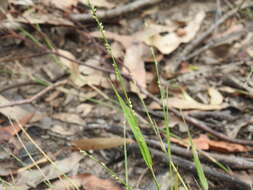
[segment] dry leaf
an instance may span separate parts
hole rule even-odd
[[[146,87],[146,73],[144,65],[144,55],[146,55],[148,50],[146,46],[144,44],[140,43],[135,43],[127,49],[126,50],[126,54],[124,60],[124,66],[122,70],[122,73],[130,75],[136,82],[138,85],[145,89]]]
[[[72,128],[68,128],[60,125],[55,125],[51,127],[50,130],[51,131],[55,133],[65,137],[68,136],[74,135],[76,132],[77,131]]]
[[[21,119],[17,122],[16,122],[12,125],[7,126],[5,127],[1,127],[0,130],[0,143],[4,141],[5,141],[9,140],[12,136],[16,135],[21,129],[21,127],[25,127],[27,123],[31,120],[34,115],[34,113],[30,114],[29,114],[25,116],[25,117]]]
[[[121,43],[124,47],[126,49],[134,42],[132,41],[136,41],[136,39],[131,36],[124,35],[120,35],[112,32],[107,31],[106,30],[105,35],[107,39],[112,39]],[[101,38],[101,32],[99,31],[95,31],[97,32],[93,32],[89,33],[90,35],[94,37]]]
[[[144,29],[139,31],[134,34],[133,33],[133,37],[137,42],[137,40],[140,41],[147,43],[148,45],[149,43],[150,38],[151,38],[161,33],[165,33],[166,32],[171,33],[176,29],[176,25],[161,25],[152,23],[148,23]]]
[[[84,103],[82,104],[80,104],[80,105],[76,107],[76,112],[81,114],[82,117],[84,117],[89,114],[92,110],[94,106],[90,104]]]
[[[79,70],[82,75],[81,74],[82,79],[82,83],[79,84],[79,86],[89,85],[93,85],[100,86],[106,88],[112,87],[111,86],[106,78],[102,72],[97,69],[91,68],[84,65],[80,65]],[[94,56],[86,61],[85,64],[100,68],[101,66],[100,57],[96,56]]]
[[[149,45],[155,46],[158,50],[164,54],[169,54],[175,50],[182,43],[187,43],[191,41],[195,36],[199,29],[201,24],[205,17],[205,11],[201,11],[196,14],[196,16],[186,24],[186,26],[183,31],[185,35],[178,35],[178,30],[176,30],[176,24],[172,25],[172,22],[167,22],[167,26],[151,24],[142,31],[140,31],[135,34],[134,35],[136,40],[142,41]],[[162,34],[167,31],[167,34]]]
[[[223,96],[222,95],[217,89],[213,88],[209,88],[208,91],[210,98],[210,104],[213,105],[218,105],[222,104],[223,100]]]
[[[35,3],[31,0],[6,0],[6,2],[8,2],[10,4],[17,6],[24,6],[28,7],[29,6],[33,6],[34,4]]]
[[[75,152],[70,155],[70,157],[59,161],[56,161],[52,164],[39,169],[26,170],[19,173],[18,174],[15,185],[19,190],[29,189],[32,187],[36,188],[38,184],[39,184],[47,179],[48,180],[54,179],[61,176],[66,173],[70,172],[75,167],[84,156],[82,154]]]
[[[250,47],[246,49],[247,52],[250,57],[253,57],[253,47]]]
[[[80,119],[79,115],[72,113],[56,113],[58,114],[54,114],[52,117],[55,119],[62,120],[60,121],[71,123],[80,125],[84,125],[85,123],[85,122],[81,117]]]
[[[82,186],[82,189],[93,190],[121,190],[121,189],[118,185],[114,184],[111,180],[103,179],[97,177],[91,174],[85,173],[84,174],[80,174],[76,176],[70,177],[67,179],[59,180],[52,184],[52,187],[49,189],[60,190],[67,190],[75,188],[78,188]]]
[[[58,49],[57,52],[58,53],[64,56],[64,57],[59,57],[60,62],[66,67],[68,68],[71,74],[70,78],[73,83],[79,87],[82,87],[86,85],[97,85],[101,86],[107,89],[109,85],[107,80],[106,79],[103,75],[103,73],[97,70],[83,65],[79,66],[75,61],[76,60],[75,56],[71,53],[67,51]],[[101,67],[99,57],[96,56],[86,61],[85,64],[93,66],[96,66]],[[64,58],[65,57],[69,58],[68,59]]]
[[[107,138],[91,138],[76,140],[72,142],[73,147],[77,149],[86,150],[97,150],[108,149],[124,145],[125,141],[127,143],[131,143],[135,142],[131,139],[126,139],[119,137],[109,137]]]
[[[152,36],[148,41],[145,42],[149,45],[150,45],[154,46],[159,49],[159,51],[163,53],[164,54],[168,54],[174,51],[180,45],[181,41],[177,34],[175,33],[171,33],[163,36],[159,35]]]
[[[203,150],[211,150],[228,153],[235,152],[246,152],[249,150],[248,148],[244,146],[239,144],[231,143],[223,141],[217,141],[209,139],[208,136],[204,135],[200,135],[200,137],[193,139],[192,140],[192,141],[196,146],[198,149]],[[190,146],[190,144],[189,139],[180,140],[173,138],[172,137],[172,142],[179,144],[186,147]]]
[[[59,60],[61,64],[67,68],[68,68],[69,71],[71,75],[70,78],[73,83],[79,87],[80,87],[84,84],[83,83],[84,80],[80,74],[79,70],[79,66],[75,61],[76,59],[74,55],[70,52],[65,50],[59,49],[57,50],[56,50],[58,54],[62,55],[64,57],[59,56]]]
[[[118,42],[113,42],[111,46],[112,53],[113,57],[117,59],[118,58],[120,58],[124,56],[124,50],[122,44],[121,44]]]
[[[14,106],[10,107],[0,108],[0,113],[8,117],[13,120],[19,120],[23,118],[29,114],[29,112],[23,109],[18,106]],[[10,101],[4,97],[0,95],[0,99],[1,105],[8,104],[10,103]]]
[[[219,110],[224,108],[228,105],[223,104],[217,105],[207,104],[203,104],[198,102],[192,98],[184,91],[183,90],[183,94],[182,94],[177,97],[173,97],[164,99],[164,104],[170,107],[176,108],[184,110],[194,109],[201,110]],[[160,104],[156,102],[152,102],[149,106],[150,109],[161,109],[161,104]]]
[[[70,7],[74,7],[78,5],[76,4],[80,1],[78,0],[41,0],[41,4],[42,3],[48,6],[53,6],[59,9],[66,10],[72,8]]]
[[[56,25],[70,26],[74,26],[74,24],[70,21],[59,16],[52,14],[48,14],[50,13],[45,14],[38,12],[37,12],[33,10],[28,10],[21,16],[23,17],[19,17],[13,20],[14,22],[18,22],[30,24],[47,24]]]
[[[185,28],[186,35],[182,36],[181,41],[183,43],[187,43],[191,41],[196,35],[199,30],[202,23],[206,15],[207,14],[203,11],[201,11],[196,14],[196,15],[192,20],[188,22],[187,26]]]
[[[80,2],[86,4],[84,5],[89,5],[89,1],[93,6],[98,7],[102,7],[110,9],[116,6],[114,5],[116,4],[111,3],[113,2],[109,2],[106,0],[80,0]]]

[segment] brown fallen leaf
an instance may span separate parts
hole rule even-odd
[[[53,6],[59,9],[61,9],[67,11],[65,10],[72,8],[70,7],[74,7],[78,5],[77,4],[79,0],[69,0],[65,1],[61,0],[42,0],[44,1],[40,1],[44,4],[48,6]]]
[[[34,115],[34,113],[30,113],[32,114],[29,114],[25,116],[17,122],[16,122],[12,125],[7,126],[5,127],[1,127],[0,130],[0,143],[5,142],[3,141],[7,141],[12,137],[18,133],[21,129],[21,127],[25,127],[27,123],[31,120]]]
[[[146,54],[148,54],[149,49],[148,48],[148,47],[141,43],[133,43],[130,47],[126,49],[126,54],[124,60],[124,66],[122,72],[122,73],[130,75],[136,82],[138,85],[145,89],[146,87],[146,73],[144,63],[144,58]]]
[[[88,173],[83,173],[85,174],[80,174],[76,176],[69,177],[66,179],[59,180],[52,184],[51,188],[49,189],[60,190],[66,190],[73,189],[81,187],[84,189],[91,190],[121,190],[121,188],[110,180],[106,179],[102,179],[97,177],[93,175]]]
[[[23,15],[14,19],[13,18],[13,22],[32,24],[49,24],[58,26],[59,25],[70,26],[74,26],[74,24],[69,20],[59,16],[52,14],[48,13],[46,14],[32,10],[28,11],[26,11]]]
[[[213,88],[209,88],[208,91],[210,98],[210,104],[213,105],[221,105],[223,101],[223,97],[222,95],[217,89]]]
[[[72,144],[74,148],[74,149],[89,150],[97,150],[108,149],[124,145],[125,142],[129,144],[135,142],[131,139],[126,139],[119,137],[109,137],[107,138],[93,138],[81,139],[73,141]]]
[[[176,97],[173,97],[167,98],[163,100],[165,105],[168,105],[166,106],[185,110],[193,109],[202,110],[219,110],[224,108],[228,105],[224,104],[218,104],[220,105],[214,104],[206,104],[200,103],[195,100],[191,97],[184,91],[182,91],[184,92]],[[161,104],[160,104],[156,102],[152,102],[149,106],[150,109],[161,109]],[[217,103],[216,101],[215,103]]]
[[[12,106],[14,107],[10,107],[0,108],[0,113],[8,117],[13,120],[20,120],[29,114],[29,112],[25,110],[18,106]],[[8,104],[11,102],[8,99],[3,96],[0,95],[0,100],[1,104]]]
[[[89,6],[89,1],[93,6],[98,7],[102,7],[110,9],[114,7],[115,7],[115,3],[114,5],[111,1],[109,2],[106,0],[79,0],[80,2],[88,6]]]
[[[55,119],[56,119],[60,120],[64,122],[71,123],[79,125],[84,125],[85,123],[85,122],[78,114],[72,113],[56,113],[58,114],[54,114],[52,117]]]
[[[196,146],[198,149],[203,150],[212,150],[220,152],[228,153],[237,152],[246,152],[250,150],[250,149],[242,145],[228,142],[222,141],[217,141],[209,139],[207,135],[200,135],[200,137],[193,139],[192,140],[192,141]],[[190,143],[188,138],[186,139],[180,140],[173,138],[172,137],[171,141],[180,145],[188,147],[189,145],[190,147]]]
[[[123,45],[126,50],[135,40],[132,36],[124,35],[119,35],[119,34],[107,31],[106,30],[105,35],[107,39],[111,39],[117,41]],[[92,36],[97,38],[101,38],[101,33],[100,31],[96,31],[94,32],[88,33]]]

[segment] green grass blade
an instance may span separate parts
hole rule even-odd
[[[192,150],[194,163],[196,168],[198,177],[200,181],[200,183],[202,187],[204,190],[208,190],[208,181],[206,177],[205,176],[201,163],[199,159],[197,151],[195,146],[192,142],[192,141],[191,137],[190,139],[192,146]]]
[[[124,113],[124,115],[128,123],[131,128],[135,138],[137,142],[144,160],[146,164],[151,169],[153,164],[151,154],[146,143],[141,131],[138,125],[136,116],[134,114],[133,110],[126,105],[126,104],[120,95],[115,91],[122,109]]]

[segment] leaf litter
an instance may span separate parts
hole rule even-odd
[[[181,50],[190,46],[215,22],[219,21],[218,8],[222,8],[222,12],[226,13],[229,7],[226,3],[219,5],[212,2],[199,3],[191,2],[174,2],[166,8],[168,2],[161,2],[161,6],[151,6],[149,10],[137,11],[133,16],[119,17],[106,23],[106,35],[112,44],[112,52],[119,63],[120,70],[124,76],[130,76],[134,81],[127,79],[127,92],[134,94],[131,98],[134,108],[141,108],[140,101],[135,99],[135,95],[142,96],[149,105],[150,113],[157,115],[157,109],[162,109],[161,103],[171,108],[175,108],[191,116],[197,111],[204,114],[227,111],[233,119],[219,119],[211,114],[202,121],[213,129],[229,134],[235,131],[237,118],[242,118],[243,127],[239,128],[234,136],[250,140],[252,136],[251,121],[244,121],[244,118],[252,118],[252,85],[250,73],[252,69],[252,54],[250,40],[253,32],[248,31],[246,36],[241,20],[236,17],[230,18],[204,39],[189,52],[193,59],[187,59],[176,65],[176,60],[180,54]],[[8,74],[7,70],[14,70],[14,68],[0,65],[4,72],[1,78],[1,86],[15,84],[15,78],[21,78],[24,82],[29,79],[43,81],[51,83],[63,78],[68,78],[68,83],[51,91],[44,97],[32,103],[32,110],[36,110],[52,120],[51,122],[42,122],[43,116],[37,117],[37,112],[31,122],[35,121],[27,130],[30,135],[38,134],[35,138],[46,152],[57,154],[57,151],[64,152],[66,144],[74,144],[77,149],[93,151],[95,155],[105,162],[109,162],[121,156],[119,152],[126,142],[130,148],[133,143],[132,136],[127,128],[128,138],[123,138],[123,127],[125,123],[120,112],[113,110],[118,107],[113,105],[107,99],[114,100],[116,96],[112,95],[111,84],[118,85],[112,72],[111,59],[105,52],[103,45],[99,39],[101,35],[93,25],[85,25],[81,26],[78,20],[73,19],[75,14],[83,14],[84,19],[90,13],[86,2],[77,0],[65,1],[40,1],[41,4],[25,2],[20,4],[14,1],[10,4],[5,22],[11,24],[3,26],[8,27],[13,24],[40,25],[40,31],[35,30],[30,32],[42,41],[44,33],[54,44],[56,48],[47,52],[54,54],[49,62],[46,58],[40,62],[35,56],[27,62],[15,58],[15,62],[24,68],[22,73]],[[41,165],[41,171],[35,168],[23,171],[14,176],[16,187],[27,189],[31,187],[39,188],[46,178],[56,180],[53,184],[54,189],[63,189],[74,188],[72,184],[87,189],[121,189],[108,179],[103,179],[95,176],[111,177],[92,163],[88,168],[88,160],[82,161],[85,156],[72,152],[60,159],[55,160],[53,164]],[[235,152],[249,158],[251,147],[224,141],[201,135],[203,131],[194,130],[192,135],[197,147],[206,151],[224,152],[230,154]],[[29,114],[31,109],[15,106],[0,109],[2,115],[21,122],[25,127],[29,119]],[[185,145],[188,128],[181,119],[173,115],[170,123],[172,132],[186,139],[182,141],[171,140],[173,142]],[[37,89],[25,88],[21,85],[10,90],[10,94],[3,92],[0,97],[1,104],[7,104],[12,98],[8,98],[11,93],[18,93],[25,98],[29,97],[35,93]],[[124,2],[100,0],[92,0],[93,5],[104,11],[113,11],[119,7],[123,10],[128,3]],[[3,38],[0,44],[10,43],[14,46],[19,43],[19,48],[26,48],[33,53],[44,51],[33,49],[20,33],[11,33],[12,37],[16,38],[22,42],[11,42],[11,38]],[[129,155],[130,184],[136,184],[137,178],[145,170],[143,166],[136,165],[136,160]],[[19,133],[24,141],[24,133],[20,129],[6,132],[6,128],[1,126],[0,130],[10,138],[16,139],[15,135]],[[157,75],[150,47],[153,47],[159,62],[158,69],[161,74]],[[168,89],[168,96],[159,97],[158,76],[163,89]],[[161,99],[159,104],[151,98],[150,94],[143,93],[140,88],[147,90],[153,95]],[[155,135],[145,130],[148,127],[140,122],[143,131],[151,140]],[[114,169],[118,171],[119,175],[124,176],[123,168],[120,163],[116,163]],[[57,133],[57,137],[50,133],[42,134],[41,128]],[[163,119],[159,116],[158,126],[164,129]],[[225,75],[234,76],[237,80],[225,80]],[[56,73],[47,66],[57,64],[54,68],[59,68]],[[142,185],[149,182],[148,176],[144,175]],[[137,115],[142,122],[143,116],[137,110]],[[69,179],[62,178],[62,174],[67,174]],[[59,32],[54,28],[65,27]],[[54,170],[56,164],[61,171]],[[13,147],[16,143],[8,142]],[[11,51],[3,51],[11,55]],[[24,72],[29,68],[29,74]],[[217,16],[213,15],[217,10]],[[196,180],[192,178],[191,183]],[[139,17],[135,15],[140,13]],[[225,126],[220,128],[216,126]]]

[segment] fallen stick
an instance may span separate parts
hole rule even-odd
[[[116,18],[120,16],[122,16],[126,14],[143,8],[154,5],[160,2],[162,2],[162,0],[136,0],[138,1],[134,1],[131,3],[117,7],[113,9],[104,11],[97,11],[96,15],[99,19],[101,21],[111,18]],[[92,15],[93,14],[74,14],[70,15],[70,18],[75,21],[88,22],[95,21]]]
[[[215,169],[209,167],[203,164],[202,163],[202,168],[207,178],[221,182],[219,184],[219,185],[223,184],[232,189],[243,190],[249,190],[251,189],[250,185],[242,181],[238,178],[219,171]],[[192,174],[197,175],[197,172],[195,164],[192,162],[184,159],[177,156],[172,156],[172,160],[175,165],[184,170],[190,171]],[[155,156],[159,157],[164,163],[168,164],[168,156],[166,153],[150,148],[151,153]],[[138,145],[135,145],[137,150],[138,146]]]
[[[224,164],[234,169],[253,169],[253,159],[240,157],[239,156],[235,156],[229,155],[231,156],[226,155],[211,153],[203,151],[199,151],[198,154],[200,160],[212,162],[212,163],[214,162],[210,159],[215,159],[215,160]],[[174,154],[189,158],[193,158],[192,151],[185,148],[183,148],[173,144],[171,144],[170,147],[171,152]],[[157,149],[158,147],[160,150],[161,146],[162,145],[158,141],[150,139],[146,139],[147,143],[151,146]],[[165,144],[165,147],[168,148],[168,146],[169,145]]]
[[[210,35],[215,31],[215,29],[225,22],[227,19],[236,14],[239,10],[249,8],[253,6],[253,3],[251,3],[245,6],[242,5],[236,8],[231,10],[224,15],[208,29],[208,30],[201,34],[194,40],[189,44],[186,46],[182,52],[179,52],[178,58],[175,63],[176,67],[178,67],[181,62],[184,61],[185,61],[192,57],[188,57],[188,56],[192,51],[194,49]]]
[[[127,14],[128,13],[136,11],[144,8],[150,6],[160,3],[163,0],[136,0],[138,1],[134,1],[131,3],[120,6],[113,9],[108,10],[104,11],[97,11],[96,15],[99,19],[101,21],[112,18],[119,18],[119,17]],[[2,32],[10,30],[16,30],[18,29],[26,26],[25,24],[17,22],[16,23],[15,19],[10,21],[8,20],[4,20],[0,22],[0,31]],[[69,17],[72,20],[76,22],[95,22],[95,20],[92,15],[93,14],[89,14],[85,13],[86,14],[70,14]]]
[[[65,84],[68,81],[66,80],[62,80],[64,81],[60,81],[54,84],[47,87],[41,91],[30,98],[22,100],[14,101],[11,102],[7,104],[0,105],[0,108],[15,106],[19,105],[32,103],[33,101],[39,98],[51,90],[57,87],[58,86]]]

